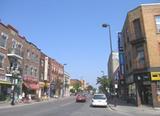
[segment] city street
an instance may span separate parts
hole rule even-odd
[[[86,103],[76,103],[75,101],[75,97],[67,97],[69,98],[64,98],[56,100],[54,100],[43,102],[35,103],[27,105],[20,105],[9,107],[4,107],[6,108],[1,107],[0,110],[0,116],[136,116],[159,116],[159,114],[157,113],[153,114],[153,112],[151,113],[145,112],[147,111],[137,112],[133,110],[132,111],[132,107],[126,111],[120,110],[118,109],[119,107],[117,106],[117,109],[115,109],[110,107],[106,108],[96,107],[90,107],[90,99],[88,99]]]

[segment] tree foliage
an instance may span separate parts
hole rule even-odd
[[[107,88],[111,87],[110,86],[111,81],[108,77],[107,79],[106,76],[101,76],[103,77],[97,77],[97,83],[95,84],[99,84],[99,88],[100,92],[106,93],[107,92]]]

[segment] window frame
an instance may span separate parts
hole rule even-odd
[[[5,58],[6,58],[5,54],[4,54],[0,52],[0,56],[3,56],[2,62],[0,62],[2,64],[2,68],[0,65],[0,69],[4,69],[3,65],[4,63]]]
[[[6,49],[8,37],[9,36],[5,33],[3,32],[2,31],[0,36],[5,36],[6,38],[5,44],[3,48],[3,46],[0,46],[0,48]]]
[[[155,23],[156,33],[160,33],[160,21],[159,24],[159,30],[157,24],[158,26],[157,21],[158,20],[156,20],[158,16],[160,19],[160,15],[156,15],[155,18]]]

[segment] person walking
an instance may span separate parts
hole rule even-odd
[[[114,99],[114,107],[118,106],[117,105],[117,92],[115,92]]]

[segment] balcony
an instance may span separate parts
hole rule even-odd
[[[14,48],[10,48],[8,51],[8,52],[7,56],[10,57],[18,58],[19,59],[23,59],[23,51],[22,53],[21,49]]]
[[[6,76],[10,77],[14,75],[18,75],[19,78],[22,73],[22,68],[18,67],[7,67],[6,70]]]
[[[146,42],[146,38],[145,37],[141,37],[137,39],[134,39],[130,40],[131,45],[135,45],[141,43],[145,43]]]
[[[134,71],[139,70],[143,70],[147,68],[148,68],[148,62],[144,61],[144,63],[142,65],[139,61],[135,60],[133,62],[133,69]]]

